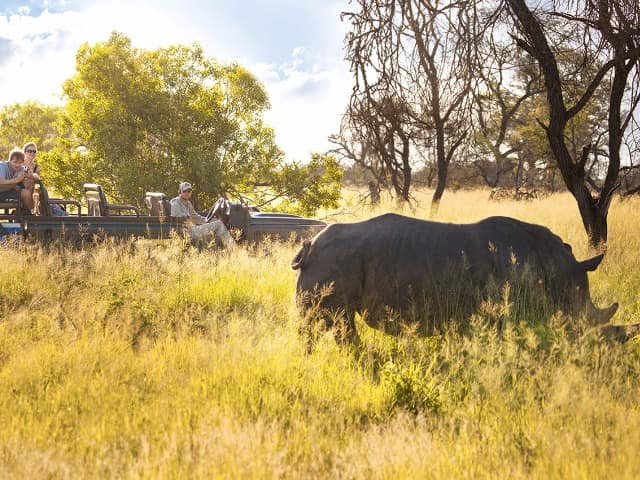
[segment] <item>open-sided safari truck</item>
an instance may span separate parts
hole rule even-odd
[[[41,184],[39,190],[39,207],[36,215],[24,214],[18,201],[0,203],[0,236],[10,233],[45,241],[60,239],[74,242],[105,236],[120,238],[137,237],[155,239],[168,238],[176,234],[183,235],[185,230],[184,218],[171,217],[169,201],[166,195],[160,192],[147,192],[144,201],[148,211],[144,213],[136,206],[109,203],[100,185],[87,183],[83,187],[86,204],[85,208],[75,200],[49,198],[46,188]],[[326,226],[324,222],[287,214],[258,212],[244,204],[229,202],[221,197],[207,214],[208,221],[214,218],[220,219],[234,233],[237,240],[260,241],[266,236],[288,238],[292,235],[301,237],[315,234]],[[61,210],[53,206],[65,208],[73,206],[76,212],[65,215],[54,215]]]

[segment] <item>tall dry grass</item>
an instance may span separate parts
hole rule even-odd
[[[453,329],[435,337],[387,336],[358,324],[364,341],[361,352],[337,347],[329,336],[323,338],[313,354],[305,355],[294,300],[295,276],[289,265],[297,244],[270,244],[228,252],[195,250],[174,241],[165,243],[103,244],[80,250],[25,245],[0,247],[0,290],[0,477],[99,478],[636,478],[640,476],[639,344],[636,340],[623,345],[607,342],[590,329],[568,330],[561,315],[522,325],[509,305],[487,305],[472,318],[472,335],[461,335]],[[600,305],[617,299],[622,306],[615,320],[621,323],[639,321],[640,200],[631,200],[611,207],[609,252],[599,270],[590,276],[593,300]],[[534,202],[488,203],[486,191],[446,194],[439,212],[440,221],[471,222],[490,215],[507,215],[546,225],[572,245],[579,259],[590,255],[574,202],[565,194]],[[399,208],[389,202],[371,211],[357,204],[357,193],[348,193],[341,211],[323,213],[335,221],[354,221]],[[425,218],[429,205],[428,192],[418,194],[418,208],[403,213]],[[498,315],[505,320],[500,330],[491,319]]]

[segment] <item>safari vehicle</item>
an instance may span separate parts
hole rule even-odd
[[[224,198],[219,198],[207,215],[207,220],[214,218],[221,220],[232,233],[237,241],[257,242],[263,240],[266,236],[283,240],[292,236],[303,237],[313,235],[324,229],[327,223],[317,220],[309,219],[291,214],[276,212],[262,212],[241,202],[230,202]]]
[[[39,209],[35,215],[24,214],[18,201],[0,203],[0,235],[14,233],[23,237],[47,241],[58,239],[74,242],[100,237],[113,237],[120,238],[137,237],[155,239],[169,238],[175,234],[182,235],[185,230],[184,218],[171,217],[169,201],[166,195],[160,192],[147,192],[144,201],[147,210],[144,214],[137,206],[109,203],[100,185],[85,182],[83,189],[86,202],[86,207],[76,201],[49,197],[46,188],[40,183]],[[300,237],[316,234],[326,226],[324,222],[289,214],[260,212],[246,204],[230,202],[221,197],[207,214],[207,220],[220,219],[239,241],[259,241],[268,236],[284,239],[293,235]],[[75,212],[62,216],[53,214],[54,205],[65,208],[71,206],[75,207]]]

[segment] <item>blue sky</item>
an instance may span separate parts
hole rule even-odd
[[[34,99],[49,103],[60,103],[61,83],[74,73],[76,48],[83,42],[95,43],[106,39],[113,30],[125,33],[138,48],[153,48],[175,44],[200,43],[208,55],[222,61],[237,61],[255,73],[269,91],[272,107],[266,116],[267,122],[275,128],[278,143],[290,159],[307,159],[311,151],[325,151],[329,146],[326,136],[336,132],[351,90],[351,81],[342,48],[346,25],[340,21],[340,12],[348,9],[348,0],[246,0],[242,1],[200,0],[148,1],[129,0],[103,1],[81,0],[15,1],[0,0],[0,105]]]

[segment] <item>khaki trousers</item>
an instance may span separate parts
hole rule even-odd
[[[218,220],[212,220],[211,222],[195,226],[189,227],[189,233],[191,240],[195,243],[199,243],[201,242],[208,243],[214,240],[227,248],[228,248],[236,243],[232,236],[222,222]]]

